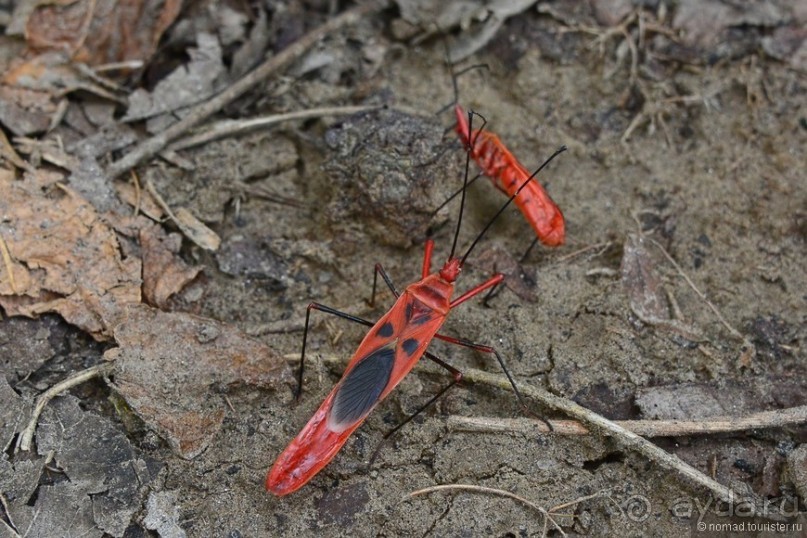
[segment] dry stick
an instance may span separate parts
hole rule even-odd
[[[272,115],[244,120],[222,120],[202,128],[202,132],[188,136],[175,142],[167,148],[171,151],[178,151],[206,143],[224,137],[239,133],[270,126],[281,122],[329,116],[347,115],[381,109],[382,105],[325,107]]]
[[[784,409],[760,412],[737,418],[720,416],[697,420],[639,420],[613,421],[619,426],[636,434],[646,437],[667,437],[734,432],[807,423],[807,405]],[[509,432],[529,434],[550,432],[545,422],[527,418],[506,419],[491,417],[468,417],[452,415],[448,417],[447,424],[450,429],[458,431],[485,433]],[[578,421],[566,420],[546,420],[553,428],[552,433],[562,435],[590,435],[589,429]]]
[[[693,484],[703,487],[711,491],[716,498],[724,502],[732,504],[741,499],[734,491],[710,478],[693,467],[636,434],[605,418],[567,399],[556,396],[540,388],[522,383],[518,386],[523,396],[530,398],[553,410],[559,411],[597,429],[610,436],[624,449],[636,451],[665,469],[676,472]],[[485,384],[509,391],[512,387],[506,378],[475,369],[465,369],[463,373],[463,381]],[[763,506],[761,500],[753,498],[755,512],[759,506]],[[770,514],[760,513],[758,514],[766,517]]]
[[[171,142],[193,127],[217,112],[259,83],[297,59],[323,37],[339,29],[356,23],[366,16],[388,6],[389,0],[374,0],[355,7],[328,21],[299,39],[277,54],[273,56],[228,88],[205,102],[193,108],[187,116],[156,135],[139,143],[131,152],[111,164],[107,170],[109,179],[113,179],[130,170],[145,160],[159,153]]]
[[[567,536],[560,526],[549,514],[549,512],[542,507],[526,499],[508,491],[481,486],[461,484],[451,484],[447,485],[440,485],[429,487],[415,491],[408,495],[412,497],[439,491],[456,490],[470,491],[477,493],[488,493],[511,498],[523,503],[532,508],[540,512],[545,518],[544,527],[544,531],[546,531],[546,522],[550,521],[553,525],[563,536]]]
[[[142,196],[139,179],[136,171],[132,170],[131,175],[135,191],[135,202],[133,212],[133,216],[137,217],[140,212],[141,208]]]
[[[32,441],[40,415],[49,401],[61,393],[71,388],[108,372],[113,367],[111,363],[105,362],[92,367],[77,373],[58,383],[47,390],[39,396],[32,412],[31,420],[21,435],[17,446],[18,450],[25,451],[30,450]]]
[[[586,246],[560,257],[555,260],[558,262],[562,262],[567,261],[575,257],[590,251],[601,248],[604,250],[610,247],[613,243],[610,241],[606,241]]]

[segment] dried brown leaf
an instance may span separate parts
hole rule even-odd
[[[26,27],[26,37],[30,48],[38,50],[51,50],[66,51],[77,61],[93,65],[134,60],[147,62],[154,52],[161,36],[177,17],[181,7],[181,0],[78,0],[69,2],[41,2],[28,17]]]
[[[183,313],[165,313],[143,305],[127,308],[126,319],[113,332],[120,347],[107,352],[107,357],[116,359],[114,387],[141,418],[165,438],[179,455],[186,458],[193,458],[204,450],[218,431],[225,413],[225,403],[213,388],[245,383],[258,386],[276,386],[291,380],[290,370],[284,359],[268,347],[249,338],[238,330],[219,322]]]
[[[181,290],[200,273],[202,267],[188,267],[176,254],[180,251],[182,236],[176,233],[168,234],[158,225],[149,225],[141,228],[139,236],[143,262],[143,294],[146,301],[151,304],[160,307],[165,308],[170,297]]]
[[[102,222],[91,205],[68,188],[53,188],[46,192],[38,186],[53,180],[49,175],[27,174],[24,181],[0,182],[0,214],[4,215],[0,233],[7,246],[11,263],[0,265],[0,302],[7,314],[33,317],[46,312],[57,312],[69,322],[81,328],[98,340],[108,339],[122,304],[140,303],[140,260],[133,258],[122,259],[117,239],[113,231]],[[11,283],[10,272],[13,272],[14,287]]]
[[[149,192],[141,188],[138,195],[137,189],[130,183],[115,182],[114,186],[117,193],[121,200],[135,208],[152,220],[159,222],[165,217],[165,213],[158,203],[154,199]]]
[[[192,214],[189,210],[179,206],[174,212],[175,222],[182,232],[195,243],[206,250],[215,251],[219,248],[221,241],[220,237]]]

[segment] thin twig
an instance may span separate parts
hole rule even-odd
[[[145,185],[146,189],[149,193],[168,216],[175,224],[179,223],[178,219],[169,206],[156,189],[151,180],[147,179]]]
[[[545,521],[550,521],[553,525],[563,536],[567,536],[560,526],[549,514],[549,512],[540,506],[526,499],[508,491],[504,490],[475,485],[459,484],[448,484],[446,485],[440,485],[424,488],[410,493],[408,497],[413,497],[440,491],[454,491],[458,490],[476,493],[487,493],[510,498],[518,501],[540,512],[544,517]]]
[[[200,247],[211,251],[215,251],[219,248],[221,240],[217,234],[183,208],[179,207],[176,211],[172,211],[167,203],[156,190],[151,180],[146,180],[146,189],[160,206],[168,215],[180,230],[184,236]]]
[[[373,0],[355,7],[328,21],[305,35],[280,52],[265,61],[251,72],[217,95],[193,108],[188,115],[161,132],[141,142],[129,153],[109,166],[107,172],[110,180],[130,170],[145,160],[165,149],[168,144],[223,108],[258,84],[288,65],[304,54],[307,50],[321,39],[332,32],[354,24],[371,14],[387,7],[389,0]]]
[[[652,238],[648,237],[649,241],[653,243],[664,255],[667,259],[675,268],[688,284],[693,291],[707,304],[719,320],[735,338],[740,339],[746,346],[754,347],[752,343],[738,331],[728,323],[716,307],[705,296],[662,245]]]
[[[258,325],[249,326],[245,330],[246,334],[253,337],[262,336],[268,334],[285,334],[303,331],[305,326],[305,317],[299,317],[297,318],[279,320]],[[294,355],[299,359],[299,354]]]
[[[588,426],[612,437],[614,441],[624,449],[638,452],[664,469],[673,471],[692,484],[706,488],[719,500],[734,505],[741,497],[731,489],[715,481],[677,457],[667,452],[636,434],[613,422],[585,408],[570,400],[552,394],[541,388],[520,383],[519,389],[523,395],[553,410],[561,412],[582,422]],[[506,378],[475,369],[465,369],[463,373],[463,380],[472,383],[482,383],[509,391],[513,389]],[[763,506],[762,501],[754,497],[751,500],[755,509]],[[758,515],[767,517],[771,515],[760,511]]]
[[[271,126],[282,122],[329,116],[349,115],[381,109],[381,105],[361,106],[324,107],[272,115],[242,120],[222,120],[202,127],[198,133],[190,135],[175,142],[167,148],[171,151],[178,151],[206,143],[224,137]]]
[[[556,261],[561,262],[567,261],[573,258],[592,250],[598,249],[602,248],[601,252],[608,248],[612,245],[612,241],[606,241],[586,246],[558,258]]]
[[[279,195],[271,191],[263,185],[256,185],[245,183],[236,179],[231,185],[226,185],[225,188],[236,193],[235,200],[239,194],[247,194],[273,202],[281,205],[298,208],[302,208],[306,207],[304,203],[292,198]]]
[[[723,416],[706,418],[701,420],[639,420],[613,421],[619,426],[644,437],[668,437],[711,434],[744,431],[757,429],[782,427],[790,425],[807,423],[807,405],[789,408],[755,413],[736,418]],[[550,433],[549,429],[544,421],[527,418],[466,417],[453,415],[448,417],[447,424],[450,430],[483,433],[496,433],[501,432],[529,434],[534,433]],[[560,435],[587,435],[591,433],[581,422],[568,420],[546,420],[553,428],[551,433]]]
[[[133,212],[133,216],[137,217],[140,212],[141,206],[142,196],[139,178],[136,171],[132,170],[131,175],[135,191],[135,202]]]
[[[71,388],[110,371],[112,364],[107,361],[77,373],[58,383],[47,390],[39,396],[32,412],[31,420],[21,435],[17,446],[17,450],[26,451],[30,450],[33,437],[35,432],[39,417],[50,400],[61,393]]]

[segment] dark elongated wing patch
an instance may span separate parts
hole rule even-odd
[[[340,431],[365,416],[377,401],[389,381],[395,358],[395,350],[393,346],[386,346],[374,351],[361,361],[349,372],[336,393],[330,415],[329,426],[336,431]]]

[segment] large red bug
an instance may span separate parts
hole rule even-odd
[[[526,407],[517,388],[500,355],[494,348],[438,333],[450,310],[501,282],[505,276],[496,274],[452,300],[454,284],[469,254],[496,218],[541,169],[565,149],[565,145],[555,152],[534,174],[525,176],[523,183],[476,238],[461,258],[454,256],[462,218],[465,196],[463,191],[459,218],[450,255],[440,271],[431,273],[433,240],[426,241],[421,280],[410,285],[400,295],[381,265],[375,266],[373,298],[379,273],[398,299],[391,309],[375,323],[336,310],[318,303],[311,303],[307,308],[297,395],[302,388],[304,356],[311,309],[333,314],[371,327],[350,360],[342,377],[309,421],[278,458],[267,475],[266,489],[279,496],[294,492],[305,484],[329,463],[345,443],[353,431],[360,426],[375,406],[389,394],[424,355],[450,371],[454,377],[452,381],[416,412],[424,410],[463,377],[460,372],[426,350],[430,342],[435,338],[484,352],[494,354],[509,380],[520,403]],[[466,161],[464,185],[468,185],[468,172],[471,150],[469,145]]]
[[[483,129],[471,131],[468,119],[460,104],[455,104],[455,111],[457,120],[456,131],[465,146],[469,146],[473,137],[471,156],[477,162],[483,173],[491,179],[495,187],[510,196],[514,196],[517,190],[521,192],[515,197],[515,203],[535,232],[538,240],[548,246],[559,246],[565,242],[565,224],[562,212],[538,181],[531,181],[524,185],[525,179],[531,175],[521,164],[496,135]]]

